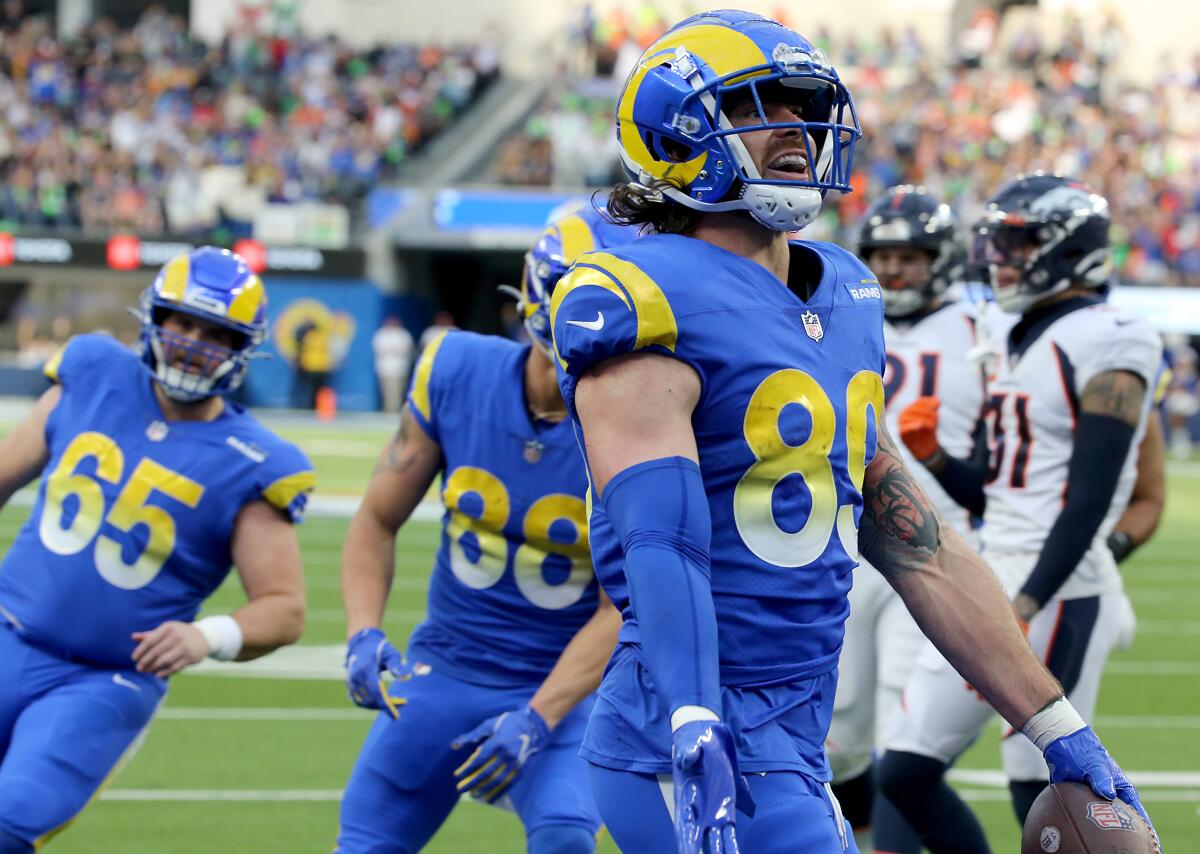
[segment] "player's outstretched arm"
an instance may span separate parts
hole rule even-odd
[[[1008,721],[1018,728],[1063,691],[1035,657],[1016,623],[1009,601],[987,565],[940,516],[905,466],[891,437],[881,424],[877,454],[866,470],[863,487],[864,506],[858,541],[863,556],[878,568],[898,591],[921,628],[965,679],[975,686]]]
[[[50,454],[45,438],[45,431],[48,419],[61,397],[62,388],[56,384],[42,394],[31,411],[10,431],[0,441],[0,507],[5,506],[14,493],[37,477],[48,461]]]
[[[243,507],[235,520],[231,549],[233,561],[249,602],[231,614],[205,618],[195,623],[168,621],[150,630],[135,632],[132,638],[137,643],[131,657],[138,670],[166,678],[210,656],[222,660],[251,660],[298,640],[303,630],[306,604],[301,554],[293,524],[284,514],[264,501],[255,501]]]
[[[600,589],[598,607],[588,622],[583,625],[561,653],[554,667],[531,699],[529,704],[552,729],[581,701],[598,688],[606,665],[613,652],[622,620],[620,614]]]
[[[1052,782],[1074,781],[1086,783],[1104,797],[1121,799],[1135,807],[1150,825],[1136,791],[1091,730],[1063,695],[1061,687],[1037,660],[1019,628],[1007,597],[986,564],[939,515],[906,469],[889,434],[881,424],[877,454],[865,474],[863,489],[864,507],[859,536],[860,551],[895,587],[924,633],[957,670],[1007,720],[1033,741],[1047,758]]]
[[[734,809],[753,814],[754,805],[744,778],[739,773],[731,733],[719,719],[721,708],[716,616],[710,586],[711,519],[690,418],[700,397],[700,379],[690,366],[661,355],[638,353],[608,359],[591,368],[576,387],[575,401],[596,496],[622,543],[631,602],[638,621],[642,657],[661,703],[671,711],[676,830],[683,851],[736,850]]]
[[[235,660],[251,660],[299,640],[304,627],[306,603],[302,559],[295,526],[282,512],[260,500],[244,506],[235,523],[232,552],[236,568],[249,602],[232,613],[242,632],[242,647]]]
[[[1143,544],[1148,541],[1158,527],[1165,507],[1165,444],[1161,418],[1157,409],[1151,409],[1148,417],[1145,434],[1139,446],[1137,465],[1137,478],[1126,510],[1117,522],[1108,539],[1108,544],[1118,562],[1122,561]]]
[[[379,628],[394,575],[395,536],[427,492],[443,462],[440,445],[424,431],[405,404],[398,429],[380,455],[361,504],[350,523],[344,544],[341,568],[342,593],[347,619],[348,650],[345,662],[348,692],[353,702],[365,708],[386,710],[394,717],[398,717],[398,704],[390,701],[382,675],[385,670],[398,680],[410,676],[408,664]]]
[[[581,627],[560,655],[554,667],[526,705],[489,719],[455,739],[454,747],[483,742],[454,773],[459,790],[490,803],[501,797],[515,783],[524,764],[538,751],[561,720],[599,686],[607,662],[612,655],[622,617],[601,589],[599,605],[592,618]]]
[[[395,535],[426,494],[442,464],[441,448],[418,424],[409,407],[404,405],[398,430],[381,453],[360,506],[350,522],[343,549],[341,569],[342,592],[347,618],[347,636],[351,637],[364,629],[379,627],[394,573]]]
[[[1140,376],[1124,369],[1100,373],[1088,381],[1081,396],[1068,470],[1067,489],[1063,509],[1051,527],[1034,567],[1014,601],[1018,617],[1027,621],[1053,597],[1088,552],[1111,506],[1145,403],[1146,383]]]

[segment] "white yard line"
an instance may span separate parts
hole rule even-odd
[[[1130,779],[1140,788],[1166,788],[1170,789],[1187,788],[1200,788],[1200,772],[1194,771],[1170,772],[1139,770],[1126,771]],[[951,781],[963,784],[993,787],[1007,787],[1007,778],[1002,769],[953,769],[948,773]]]
[[[132,789],[112,788],[101,793],[100,799],[106,801],[161,802],[339,802],[343,793],[336,789]],[[1200,802],[1200,789],[1178,787],[1200,785],[1200,773],[1131,772],[1130,776],[1141,789],[1154,790],[1145,794],[1147,803],[1178,802]],[[967,801],[1008,801],[1009,797],[1003,772],[998,769],[982,770],[952,770],[950,776],[952,780],[961,784],[990,787],[986,789],[961,789],[961,793]],[[1166,780],[1177,778],[1188,778],[1192,783],[1156,782],[1160,777]]]
[[[219,662],[208,659],[187,670],[184,675],[203,675],[227,677],[260,678],[327,679],[340,681],[345,678],[342,666],[346,648],[341,644],[326,645],[297,645],[286,647],[268,655],[250,662]],[[1163,677],[1200,676],[1200,662],[1180,661],[1151,661],[1125,660],[1108,663],[1105,674],[1124,676],[1142,676]],[[339,609],[317,609],[309,612],[309,620],[315,623],[337,622],[344,618]],[[392,615],[415,620],[423,617],[423,612],[415,610],[391,610]]]
[[[246,721],[253,722],[368,721],[374,716],[374,712],[349,706],[344,707],[177,707],[168,705],[159,710],[154,720],[181,721]],[[1200,729],[1200,716],[1101,715],[1095,721],[1097,726],[1106,729],[1169,730],[1180,729]]]

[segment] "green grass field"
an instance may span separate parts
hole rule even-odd
[[[139,753],[98,801],[46,849],[60,854],[162,854],[166,852],[253,852],[257,854],[316,854],[332,850],[337,824],[337,798],[372,718],[349,704],[337,673],[338,655],[331,647],[344,638],[337,570],[346,519],[313,517],[300,528],[309,592],[308,626],[302,647],[292,658],[319,670],[308,678],[233,677],[221,669],[175,677],[164,706]],[[1200,588],[1195,574],[1200,546],[1200,473],[1192,466],[1171,476],[1167,517],[1155,540],[1129,562],[1125,576],[1139,617],[1139,633],[1134,648],[1113,658],[1102,689],[1098,727],[1110,749],[1138,781],[1169,852],[1200,850]],[[360,491],[388,431],[380,424],[344,428],[286,423],[280,431],[307,448],[319,468],[321,494],[350,495]],[[438,529],[432,522],[412,522],[398,542],[398,576],[385,628],[401,642],[422,615],[426,580]],[[514,815],[464,802],[426,850],[443,854],[523,852],[523,832]],[[1003,789],[979,772],[960,784],[984,819],[996,852],[1017,852],[1019,834]],[[997,726],[960,763],[967,771],[999,770]],[[29,508],[13,505],[0,513],[0,545],[7,545]],[[242,600],[236,580],[229,581],[209,604],[212,612],[228,611]],[[599,849],[610,854],[617,849],[605,838]]]

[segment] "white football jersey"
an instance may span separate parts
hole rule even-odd
[[[885,321],[886,368],[884,377],[887,425],[915,479],[934,502],[940,514],[962,534],[972,537],[969,513],[951,498],[924,467],[914,459],[899,437],[899,413],[920,396],[936,395],[939,399],[937,437],[948,455],[961,458],[972,454],[974,429],[984,410],[984,374],[980,366],[967,358],[967,353],[975,344],[975,309],[969,302],[962,301],[948,304],[910,324]]]
[[[1068,600],[1121,589],[1120,575],[1105,540],[1127,504],[1136,478],[1137,455],[1162,357],[1161,338],[1141,316],[1105,303],[1076,308],[1054,320],[1017,355],[1009,352],[1008,329],[999,330],[993,343],[997,354],[988,377],[988,423],[992,452],[987,478],[985,522],[981,532],[985,553],[1039,552],[1065,503],[1079,400],[1088,382],[1101,373],[1125,369],[1142,377],[1148,390],[1133,443],[1125,459],[1113,502],[1087,554],[1055,597]],[[1001,578],[1010,593],[1015,593],[1027,578]]]

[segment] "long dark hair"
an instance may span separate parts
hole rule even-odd
[[[671,181],[656,178],[649,186],[630,182],[617,183],[609,193],[606,204],[608,216],[616,224],[642,226],[643,233],[673,234],[689,234],[699,222],[699,213],[666,197],[662,190],[676,188]]]

